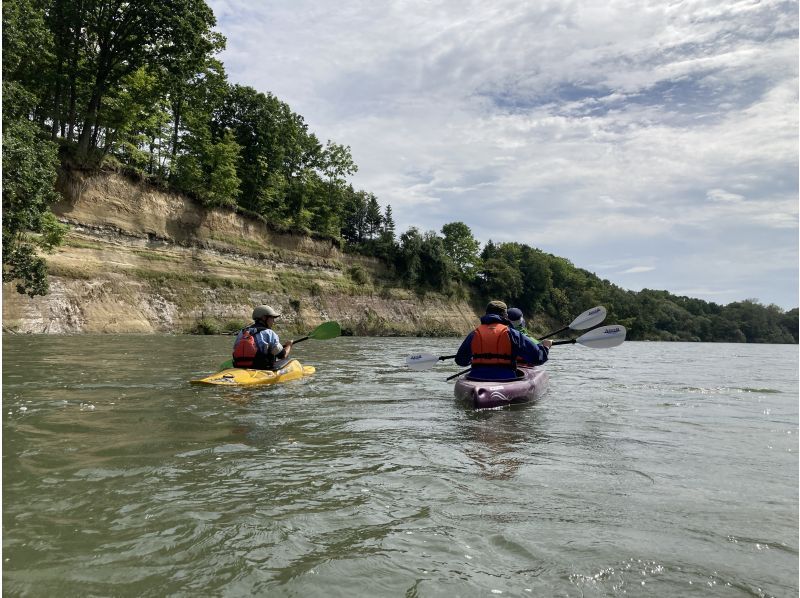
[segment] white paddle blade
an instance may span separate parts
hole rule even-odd
[[[431,354],[424,353],[422,354],[417,354],[406,357],[406,365],[411,369],[417,371],[425,371],[433,368],[439,360],[438,356]]]
[[[626,330],[624,326],[618,325],[608,325],[590,331],[576,339],[576,342],[585,346],[593,348],[611,348],[619,345],[624,342],[626,335]]]
[[[569,326],[570,329],[575,330],[582,330],[596,326],[603,322],[607,314],[606,308],[602,306],[596,306],[584,312],[575,319]]]

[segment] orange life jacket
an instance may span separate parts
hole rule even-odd
[[[498,322],[487,324],[482,324],[476,329],[471,342],[472,366],[495,366],[516,369],[516,361],[513,355],[511,341],[507,326]]]
[[[255,334],[266,328],[253,326],[243,329],[241,337],[237,341],[233,350],[233,366],[239,368],[246,368],[265,369],[269,367],[269,358],[259,351],[255,338]]]

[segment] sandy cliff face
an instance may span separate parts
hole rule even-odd
[[[45,297],[30,298],[18,294],[11,283],[3,287],[3,325],[6,330],[35,333],[119,333],[190,332],[200,327],[226,329],[247,323],[253,304],[266,303],[282,310],[281,329],[301,332],[332,318],[353,334],[466,334],[477,322],[477,315],[467,302],[429,295],[423,300],[407,290],[395,287],[389,273],[378,260],[344,254],[330,241],[273,232],[263,222],[225,210],[201,208],[186,197],[136,183],[119,174],[106,172],[92,175],[66,170],[58,182],[65,199],[53,207],[58,217],[72,226],[65,244],[49,257],[51,293]]]

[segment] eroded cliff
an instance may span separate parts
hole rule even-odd
[[[260,220],[220,209],[204,209],[188,198],[140,183],[114,172],[88,173],[64,170],[57,183],[64,199],[53,207],[57,217],[71,226],[64,245],[47,258],[50,271],[50,294],[33,298],[18,294],[11,283],[3,286],[3,326],[7,331],[37,333],[181,333],[204,329],[229,330],[248,322],[253,304],[267,303],[281,310],[284,315],[279,328],[288,332],[301,332],[332,318],[353,334],[440,335],[463,335],[477,323],[477,315],[467,302],[430,294],[423,298],[395,285],[383,264],[376,260],[342,253],[331,241],[275,232]]]

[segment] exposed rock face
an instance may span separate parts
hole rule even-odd
[[[189,332],[201,327],[224,330],[248,323],[253,304],[265,303],[282,310],[281,329],[300,332],[332,318],[353,334],[463,335],[477,325],[478,317],[467,301],[429,295],[423,299],[404,289],[395,287],[385,266],[377,260],[342,253],[332,241],[274,232],[263,221],[219,209],[204,209],[185,196],[163,191],[108,171],[92,175],[64,170],[58,184],[65,199],[53,207],[59,219],[72,225],[65,244],[47,258],[50,269],[50,295],[33,298],[18,294],[11,283],[3,287],[3,325],[6,330],[33,333],[120,333]]]

